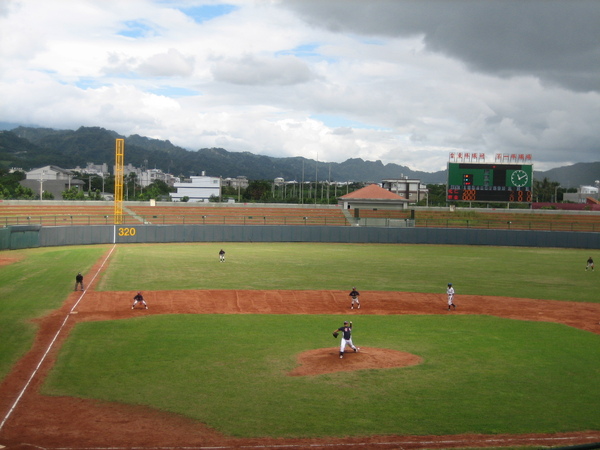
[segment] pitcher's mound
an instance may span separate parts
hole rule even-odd
[[[350,371],[368,369],[383,369],[405,367],[419,364],[423,361],[421,357],[409,353],[388,349],[364,347],[360,347],[360,351],[356,353],[350,349],[344,353],[344,357],[340,360],[338,348],[325,348],[313,350],[302,353],[298,356],[298,367],[287,374],[291,376],[307,376],[346,371]]]

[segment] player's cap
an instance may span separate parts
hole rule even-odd
[[[139,294],[141,294],[141,291],[136,292]]]
[[[448,283],[448,286],[452,286],[452,283]]]
[[[348,321],[344,321],[344,324],[348,324],[349,322]]]

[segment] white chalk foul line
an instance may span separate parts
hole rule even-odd
[[[14,411],[36,375],[63,329],[68,319],[85,295],[87,291],[87,289],[82,292],[82,293],[67,315],[50,343],[41,358],[33,372],[31,374],[26,383],[0,424],[0,431]],[[98,275],[113,252],[117,244],[114,244],[109,253],[104,260],[99,268],[93,276],[91,282],[86,284],[91,285]]]

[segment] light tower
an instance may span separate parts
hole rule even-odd
[[[115,185],[114,208],[114,223],[115,225],[123,223],[123,192],[124,170],[124,139],[116,139],[115,164]]]

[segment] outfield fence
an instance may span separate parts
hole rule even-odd
[[[229,242],[291,242],[419,244],[470,245],[581,248],[584,249],[600,249],[600,233],[563,231],[516,230],[449,228],[333,226],[317,225],[313,226],[293,225],[286,226],[270,225],[220,225],[215,224],[165,225],[76,225],[65,227],[48,227],[37,225],[10,226],[0,229],[0,250],[38,247],[122,243]]]

